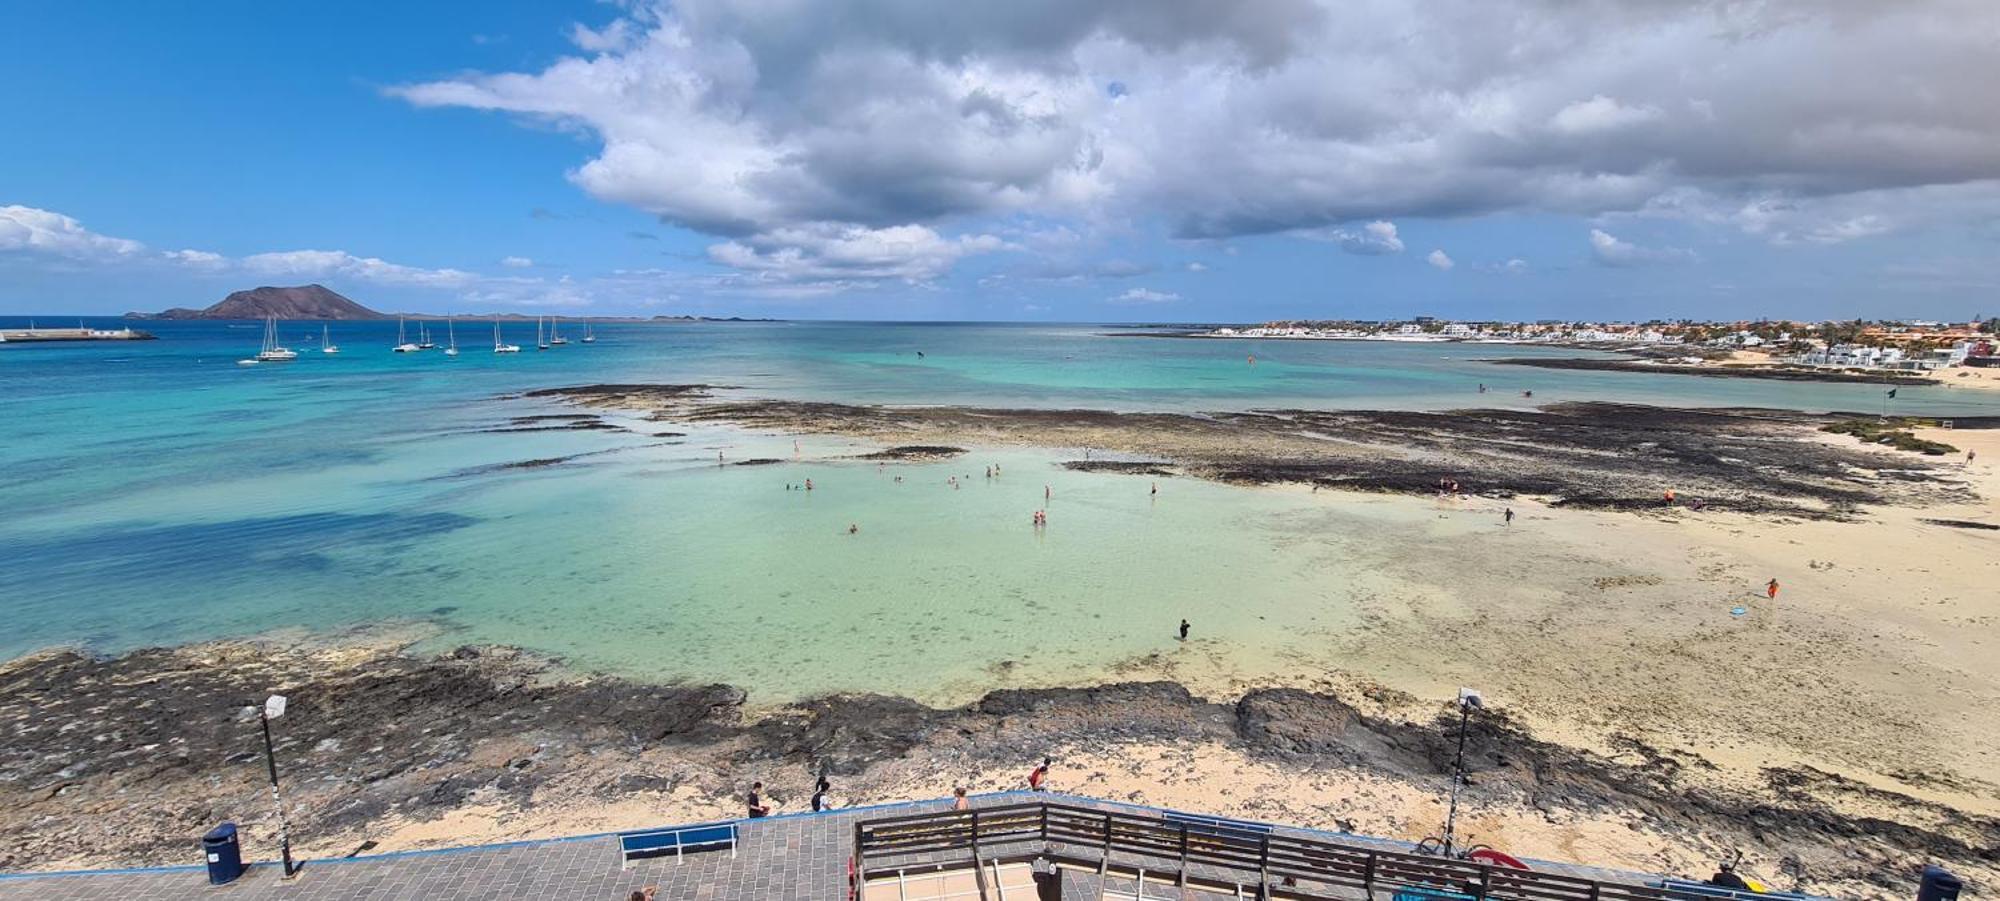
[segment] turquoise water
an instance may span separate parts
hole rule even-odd
[[[1074,454],[981,449],[957,462],[883,467],[847,459],[865,446],[715,428],[662,439],[663,425],[633,422],[625,432],[493,433],[512,418],[561,408],[508,396],[535,387],[608,381],[707,382],[757,396],[859,402],[1214,410],[1278,406],[1442,408],[1468,404],[1579,399],[1876,411],[1883,401],[1877,388],[1524,369],[1470,359],[1550,350],[1466,346],[1163,340],[1101,337],[1102,327],[805,323],[602,325],[599,343],[495,357],[488,323],[465,324],[462,357],[390,354],[395,323],[334,324],[340,356],[316,353],[317,323],[285,326],[298,362],[239,367],[260,339],[255,324],[155,323],[160,342],[0,347],[0,657],[69,642],[109,651],[298,627],[329,630],[385,621],[424,620],[440,631],[431,644],[506,642],[561,656],[575,666],[656,679],[716,679],[741,684],[769,699],[842,688],[948,698],[998,681],[1085,678],[1157,650],[1179,616],[1193,618],[1218,654],[1265,658],[1275,645],[1339,632],[1361,597],[1409,589],[1370,573],[1384,533],[1434,528],[1389,505],[1332,505],[1308,492],[1240,489],[1175,479],[1155,498],[1145,477],[1069,473],[1053,464]],[[1903,389],[1898,411],[1994,415],[2000,406],[1940,389]],[[1028,527],[1046,485],[1054,492],[1046,531]],[[491,469],[498,464],[561,456],[572,462],[537,469]],[[728,459],[781,457],[779,466],[716,466],[718,450]],[[532,326],[510,325],[508,340],[532,345]],[[811,477],[816,491],[785,491]]]

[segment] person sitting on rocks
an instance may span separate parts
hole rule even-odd
[[[746,799],[748,818],[760,818],[768,816],[771,811],[771,807],[763,801],[762,795],[763,791],[763,784],[760,780],[752,784],[753,786]]]

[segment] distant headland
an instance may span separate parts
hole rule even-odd
[[[398,318],[443,320],[446,315],[425,313],[390,313],[378,312],[320,284],[299,286],[264,286],[232,292],[220,301],[204,309],[175,307],[157,313],[127,312],[123,318],[150,320],[255,320],[273,316],[288,320],[378,320]],[[546,318],[562,320],[633,321],[765,322],[778,320],[735,317],[661,316],[645,317],[574,316],[550,315]],[[522,320],[536,317],[521,312],[462,314],[459,318]]]

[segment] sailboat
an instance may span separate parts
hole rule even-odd
[[[569,340],[559,335],[559,318],[555,317],[551,317],[550,322],[550,344],[555,345],[566,345]]]
[[[538,316],[537,323],[537,346],[538,350],[545,350],[549,349],[550,345],[544,335],[544,317]]]
[[[271,316],[266,321],[262,346],[260,350],[253,358],[239,361],[239,363],[246,365],[267,362],[280,362],[295,360],[298,354],[290,349],[278,345],[277,317]]]
[[[455,339],[455,330],[452,318],[448,317],[447,319],[448,339],[449,343],[443,354],[449,357],[456,357],[459,353]]]
[[[493,322],[494,336],[494,346],[493,350],[495,354],[510,353],[517,353],[521,351],[519,345],[506,344],[502,342],[501,338],[499,322],[496,318]]]
[[[421,350],[433,349],[436,345],[432,340],[428,332],[427,324],[420,322],[420,332],[419,341],[417,347]]]
[[[590,323],[586,320],[586,330],[581,342],[587,344],[594,343],[596,339]]]
[[[405,323],[403,317],[398,318],[398,334],[397,343],[393,350],[398,353],[405,353],[416,352],[421,349],[415,344],[410,343],[407,339],[405,331]]]
[[[338,346],[331,343],[328,332],[328,326],[323,323],[321,352],[324,354],[337,354],[341,351]]]

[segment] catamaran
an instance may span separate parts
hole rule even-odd
[[[447,317],[448,341],[448,345],[444,352],[447,357],[456,357],[459,353],[455,339],[455,330],[452,318]]]
[[[279,362],[295,360],[298,354],[294,351],[278,345],[277,317],[273,316],[266,319],[262,348],[253,358],[238,361],[246,365],[267,362]]]
[[[551,317],[550,322],[550,343],[553,345],[566,345],[569,340],[559,335],[559,318]]]
[[[405,322],[402,316],[398,318],[398,334],[397,343],[393,350],[398,353],[405,353],[416,352],[421,349],[418,345],[408,342],[405,331]]]
[[[590,323],[586,320],[586,330],[581,342],[587,344],[594,343],[596,339]]]
[[[341,351],[338,346],[331,343],[328,332],[328,326],[323,323],[321,352],[324,354],[337,354]]]
[[[493,322],[494,336],[494,345],[493,352],[497,354],[506,353],[519,353],[521,348],[517,345],[502,343],[499,323],[496,318]]]
[[[544,317],[538,316],[537,323],[537,349],[544,351],[551,347],[544,334]]]

